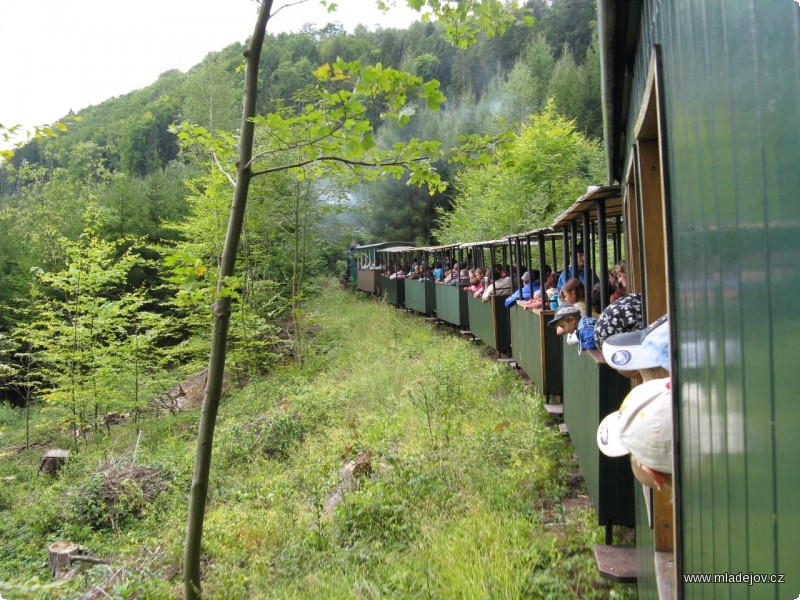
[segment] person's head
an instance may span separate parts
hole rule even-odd
[[[579,308],[570,304],[563,304],[558,307],[555,313],[552,320],[548,325],[557,328],[557,335],[561,336],[570,334],[576,331],[581,317],[581,313]]]
[[[576,250],[577,264],[578,268],[583,268],[584,264],[584,250],[582,244],[576,245]]]
[[[603,356],[609,366],[617,370],[622,374],[631,377],[638,375],[646,381],[657,378],[669,376],[670,364],[669,335],[669,323],[668,316],[664,315],[644,330],[618,334],[608,337],[602,345]]]
[[[562,287],[560,293],[560,302],[568,304],[574,304],[585,300],[584,285],[578,278],[570,278]]]
[[[482,267],[476,267],[475,272],[476,277],[480,280],[481,279],[486,275],[486,270]]]
[[[593,310],[597,313],[600,313],[602,309],[602,301],[601,303],[602,296],[600,283],[598,282],[593,286],[591,296],[591,302]],[[606,302],[608,299],[606,297]]]
[[[522,275],[522,280],[523,284],[528,284],[530,281],[530,273],[531,272],[527,271]]]
[[[624,259],[622,259],[613,268],[609,275],[609,280],[615,290],[625,291],[627,287],[626,268]]]
[[[468,279],[469,277],[469,271],[466,269],[461,269],[460,273],[459,275],[460,279]]]
[[[612,457],[624,456],[630,454],[633,471],[638,480],[646,485],[660,489],[671,483],[672,463],[672,405],[669,379],[659,379],[646,382],[634,388],[627,396],[618,410],[605,417],[598,427],[596,439],[598,447],[605,455]]]

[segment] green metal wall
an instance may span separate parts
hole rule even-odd
[[[800,490],[800,403],[796,395],[793,359],[800,344],[800,325],[796,305],[800,290],[800,11],[795,1],[645,0],[642,5],[627,126],[629,144],[654,44],[660,45],[663,96],[661,102],[667,199],[671,229],[672,318],[676,339],[676,371],[680,461],[682,560],[683,573],[785,573],[786,584],[683,585],[685,597],[730,598],[796,598],[800,592],[800,512],[796,506]]]
[[[468,296],[468,303],[470,331],[486,345],[505,354],[510,350],[511,342],[509,311],[504,305],[505,298],[492,296],[489,301],[485,303],[479,298]]]
[[[610,458],[603,455],[597,447],[596,434],[600,421],[608,414],[618,409],[630,388],[630,381],[606,365],[598,363],[585,351],[578,355],[577,347],[563,343],[564,391],[564,417],[591,498],[598,516],[598,523],[605,526],[609,520],[616,525],[634,526],[635,522],[633,490],[633,477],[628,457]]]
[[[405,302],[406,307],[417,312],[427,315],[432,314],[435,310],[435,283],[432,281],[422,281],[407,279],[404,286]]]
[[[510,307],[510,323],[512,339],[512,356],[544,396],[561,396],[563,392],[563,380],[561,342],[554,328],[546,327],[553,317],[554,311],[525,311],[520,305]]]
[[[392,279],[387,276],[381,276],[381,286],[387,302],[395,306],[402,306],[404,302],[404,279]]]
[[[451,324],[458,326],[463,329],[468,327],[469,319],[467,300],[467,296],[469,292],[464,291],[464,285],[449,285],[442,283],[435,284],[436,304],[436,309],[437,317],[442,320]]]

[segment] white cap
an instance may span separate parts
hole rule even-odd
[[[633,371],[648,368],[662,367],[669,371],[670,367],[669,336],[669,321],[667,316],[665,315],[643,330],[620,333],[607,337],[602,345],[603,356],[609,366],[617,370]]]
[[[643,465],[664,473],[672,473],[672,404],[668,378],[648,381],[634,388],[624,400],[619,410],[607,416],[600,424],[597,431],[597,445],[606,456],[615,457],[631,454]]]

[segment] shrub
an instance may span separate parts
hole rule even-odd
[[[73,493],[68,506],[68,511],[76,522],[86,524],[96,530],[109,528],[118,529],[131,517],[140,517],[157,495],[168,487],[169,483],[158,469],[124,462],[116,462],[112,460],[106,464],[104,469],[95,473]]]

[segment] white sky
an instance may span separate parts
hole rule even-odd
[[[52,122],[66,114],[149,85],[163,72],[176,68],[184,72],[202,60],[208,52],[219,50],[236,41],[244,42],[252,33],[259,3],[252,0],[0,0],[0,123],[7,127],[17,123],[27,127]],[[339,0],[337,12],[330,14],[315,0],[275,0],[273,12],[287,4],[268,24],[268,33],[299,30],[305,22],[323,25],[336,20],[351,32],[360,22],[372,30],[376,26],[405,28],[420,15],[402,4],[385,15],[375,8],[375,0]]]

